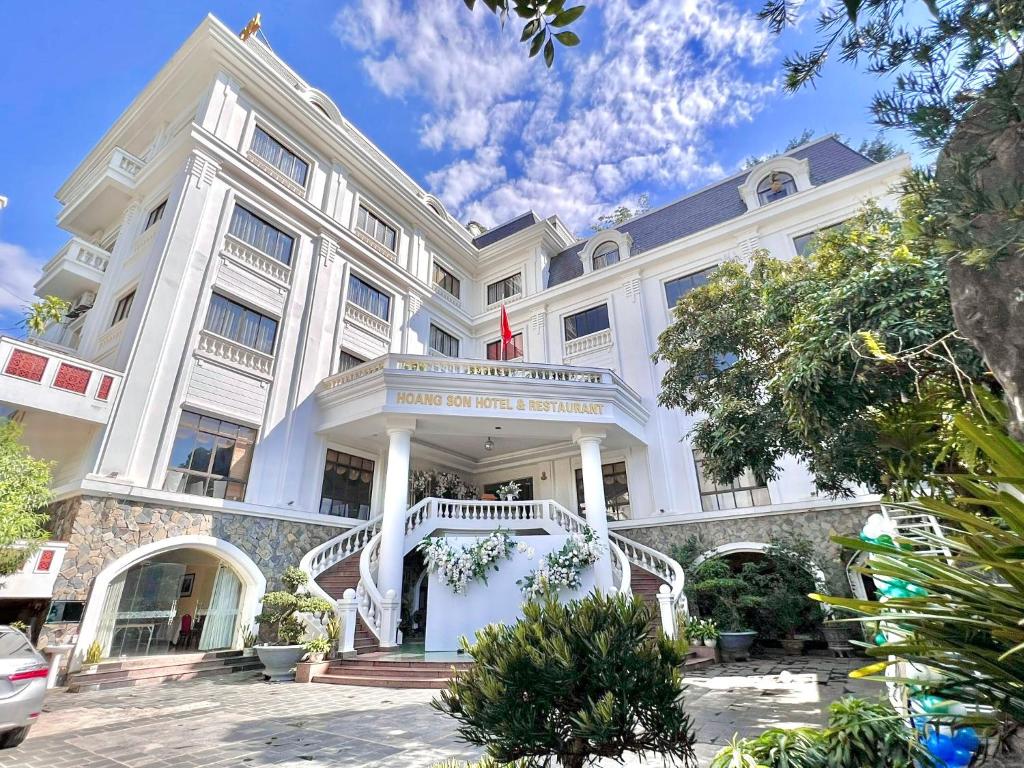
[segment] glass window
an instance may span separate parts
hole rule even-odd
[[[229,228],[231,234],[250,245],[286,265],[290,264],[294,243],[294,238],[278,229],[252,212],[240,205],[235,205]]]
[[[172,448],[170,463],[163,489],[188,494],[243,501],[256,435],[256,429],[183,410]]]
[[[512,339],[502,348],[503,344],[500,339],[487,344],[486,351],[487,360],[513,360],[522,358],[524,356],[523,347],[523,336],[521,332],[513,335]]]
[[[350,353],[341,349],[339,357],[339,372],[343,372],[363,364],[367,361]]]
[[[381,218],[364,206],[360,204],[357,220],[357,227],[392,251],[396,251],[397,241],[397,232],[396,228],[388,224]]]
[[[460,343],[459,339],[434,325],[430,325],[430,348],[448,357],[459,357],[459,349]]]
[[[147,230],[162,219],[165,211],[167,201],[166,199],[149,212],[145,226],[143,231]]]
[[[706,284],[715,267],[711,267],[701,271],[665,282],[665,288],[667,304],[669,308],[673,308],[682,297],[691,290]]]
[[[593,257],[593,269],[597,270],[619,262],[620,258],[620,253],[618,245],[614,242],[606,242],[599,246],[595,251]]]
[[[55,600],[51,603],[45,623],[76,623],[80,622],[84,611],[84,601],[77,601]]]
[[[390,296],[354,275],[350,275],[348,299],[365,310],[385,321],[389,321],[390,313]]]
[[[757,479],[752,471],[748,470],[730,483],[724,484],[717,483],[704,472],[702,456],[695,450],[694,455],[702,507],[703,511],[716,511],[766,505],[771,503],[767,487]]]
[[[519,478],[514,481],[520,486],[520,494],[517,501],[530,501],[534,500],[533,477],[527,477],[525,478]],[[504,485],[509,481],[504,481],[484,485],[482,493],[497,496],[497,490],[500,486]]]
[[[460,298],[460,281],[450,272],[436,262],[433,263],[433,281],[435,285],[441,288],[456,298]]]
[[[790,174],[782,172],[771,172],[758,184],[757,191],[759,201],[763,205],[796,193],[797,189],[794,179]]]
[[[261,128],[257,126],[254,133],[251,148],[254,152],[279,170],[301,187],[305,187],[309,167],[307,163]]]
[[[205,326],[207,330],[245,346],[267,354],[273,354],[277,328],[277,321],[215,293],[213,293]]]
[[[602,465],[602,473],[607,511],[608,520],[623,520],[631,518],[631,512],[625,462],[614,462]],[[585,501],[582,469],[578,467],[575,471],[576,488],[579,510],[582,514]]]
[[[334,450],[328,450],[326,456],[320,513],[324,514],[361,519],[369,519],[373,476],[375,465],[373,461]]]
[[[607,305],[603,304],[566,317],[564,321],[565,337],[566,342],[610,328],[610,324]]]
[[[807,254],[809,250],[809,246],[817,235],[824,233],[842,226],[846,222],[841,222],[798,236],[794,238],[794,246],[797,254],[802,256]]]
[[[128,317],[131,309],[136,291],[131,292],[119,299],[116,305],[111,324],[111,326],[115,325]]]
[[[487,304],[491,305],[518,295],[522,294],[522,274],[517,274],[498,281],[487,286]]]

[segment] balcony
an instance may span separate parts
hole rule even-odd
[[[613,338],[611,329],[607,329],[564,342],[564,357],[569,358],[609,348],[613,345]]]
[[[45,412],[98,424],[106,424],[110,416],[111,406],[122,380],[122,374],[82,360],[71,355],[6,337],[0,337],[0,402],[13,408]]]
[[[72,301],[86,291],[97,292],[109,263],[109,254],[100,248],[77,237],[72,237],[43,268],[43,274],[34,287],[38,296],[53,295]]]
[[[351,301],[347,301],[345,307],[345,320],[353,323],[372,335],[385,342],[390,342],[392,329],[390,323],[382,319]]]
[[[65,206],[58,218],[58,223],[62,228],[79,233],[90,233],[106,228],[111,222],[119,219],[131,201],[138,178],[145,167],[144,161],[123,149],[115,147],[106,157],[83,172],[75,180],[58,191],[58,198]]]

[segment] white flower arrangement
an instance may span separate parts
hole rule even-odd
[[[458,500],[475,498],[479,495],[477,488],[463,480],[459,475],[451,472],[438,472],[430,470],[420,470],[412,473],[409,483],[411,491],[416,502],[428,497],[452,499]]]
[[[578,589],[582,584],[582,571],[593,565],[604,554],[604,545],[598,541],[595,532],[588,525],[581,532],[571,534],[563,546],[558,550],[542,557],[537,568],[530,574],[517,582],[526,598],[530,599],[556,592],[561,588]]]
[[[487,573],[492,570],[498,570],[499,562],[511,557],[516,548],[516,544],[508,532],[498,529],[471,546],[455,548],[443,537],[432,537],[424,539],[417,547],[424,557],[429,571],[438,574],[445,583],[457,594],[464,594],[472,581],[479,581],[487,582]]]
[[[496,488],[496,495],[499,499],[504,500],[511,497],[511,500],[517,500],[522,492],[521,486],[513,479],[505,484],[501,485]]]

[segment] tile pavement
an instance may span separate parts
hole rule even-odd
[[[367,768],[429,766],[447,757],[472,758],[476,750],[456,741],[453,722],[429,707],[433,691],[264,683],[248,672],[221,677],[149,687],[74,694],[54,692],[48,699],[41,718],[22,747],[0,753],[0,768],[198,768],[208,766],[306,768],[361,766]],[[791,657],[713,666],[688,675],[687,706],[693,715],[701,766],[735,733],[753,734],[773,725],[813,725],[823,722],[828,704],[849,692],[871,696],[879,691],[874,685],[846,678],[858,661]],[[642,762],[635,758],[625,766],[662,765],[662,760]]]

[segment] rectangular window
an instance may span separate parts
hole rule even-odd
[[[113,326],[127,318],[130,313],[136,291],[133,290],[117,301],[111,324]]]
[[[238,501],[244,500],[245,492],[256,435],[255,429],[188,411],[183,411],[175,437],[164,489],[182,493]]]
[[[145,226],[143,231],[147,230],[162,219],[165,211],[167,201],[166,199],[149,212]]]
[[[55,600],[51,602],[46,621],[46,623],[80,623],[84,610],[84,601]]]
[[[807,255],[810,246],[816,235],[822,234],[839,227],[847,222],[843,221],[838,223],[821,228],[796,237],[793,240],[796,253],[801,256]]]
[[[349,353],[342,349],[339,356],[339,372],[343,372],[363,364],[367,361]]]
[[[357,220],[358,228],[383,245],[389,250],[396,251],[397,241],[397,230],[364,206],[360,204]]]
[[[603,304],[566,317],[564,321],[565,340],[568,341],[602,331],[610,328],[608,309],[607,305]]]
[[[602,472],[607,510],[608,520],[621,520],[630,519],[631,512],[625,462],[614,462],[602,465]],[[582,469],[578,467],[575,471],[576,490],[579,509],[582,514],[585,501]]]
[[[520,494],[516,501],[530,501],[534,500],[533,477],[527,477],[514,480],[520,487]],[[497,496],[497,489],[508,482],[508,481],[493,483],[483,485],[483,494]],[[502,497],[498,500],[504,500]]]
[[[277,321],[215,293],[213,293],[205,326],[206,330],[266,354],[273,354],[277,328]]]
[[[512,338],[508,344],[503,346],[502,340],[498,340],[487,344],[486,351],[487,360],[513,360],[522,358],[524,356],[523,347],[523,338],[522,333],[516,333]]]
[[[456,298],[460,298],[460,281],[450,272],[435,262],[433,266],[433,283]]]
[[[309,166],[310,165],[261,128],[257,126],[254,133],[251,146],[252,151],[272,165],[301,187],[305,187]]]
[[[752,471],[746,470],[741,476],[726,484],[717,483],[704,472],[702,456],[695,450],[694,455],[702,507],[703,511],[716,511],[766,505],[771,503],[768,490],[764,483],[758,480]]]
[[[459,358],[459,339],[432,324],[430,325],[430,348],[448,357]]]
[[[275,227],[263,219],[237,203],[234,208],[229,227],[229,233],[260,251],[289,266],[292,255],[294,243],[294,238]]]
[[[365,310],[387,322],[390,316],[390,296],[354,275],[350,275],[348,299]]]
[[[373,477],[375,465],[373,461],[334,450],[328,450],[326,456],[320,513],[323,514],[369,520]]]
[[[497,303],[522,294],[522,277],[521,273],[500,280],[487,286],[487,304],[489,305]]]
[[[690,291],[707,283],[707,282],[715,267],[711,267],[701,271],[665,282],[665,289],[667,304],[670,309],[674,307],[679,300]]]

